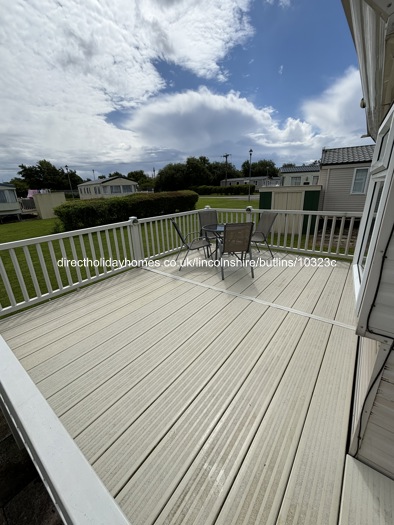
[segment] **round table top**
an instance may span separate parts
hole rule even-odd
[[[224,224],[212,224],[210,225],[206,225],[202,227],[203,232],[204,231],[216,233],[223,233],[224,231]]]

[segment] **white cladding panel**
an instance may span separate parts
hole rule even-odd
[[[394,354],[391,350],[383,371],[378,388],[369,417],[365,432],[362,439],[361,446],[356,457],[360,460],[378,470],[394,480],[394,404],[393,400],[394,384]]]
[[[371,311],[368,326],[369,330],[373,333],[378,333],[386,336],[392,338],[394,337],[394,237],[392,232],[381,272],[380,281],[377,289],[375,299]]]

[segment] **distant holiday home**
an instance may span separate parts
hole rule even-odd
[[[312,165],[304,166],[280,167],[280,173],[282,177],[282,182],[283,186],[296,186],[311,185],[315,185],[319,184],[319,178],[320,166],[318,163]]]
[[[362,212],[364,207],[369,178],[369,171],[371,164],[375,145],[359,146],[328,149],[323,149],[320,163],[304,166],[281,167],[280,171],[284,184],[278,188],[259,188],[260,194],[260,207],[264,209],[272,209],[317,210],[337,212],[347,211],[352,212]]]
[[[319,184],[323,187],[320,196],[319,209],[329,211],[337,211],[362,212],[364,208],[369,179],[369,171],[373,157],[374,145],[365,145],[361,146],[327,149],[323,149],[320,168]]]
[[[101,179],[94,181],[89,181],[78,185],[78,189],[81,200],[102,198],[119,197],[129,195],[137,192],[137,188],[138,184],[136,182],[124,177],[109,177],[111,178]]]
[[[254,185],[257,188],[261,187],[274,186],[281,186],[281,177],[273,177],[271,178],[267,176],[253,177],[254,176],[250,177],[229,178],[221,180],[220,183],[221,186],[234,186],[250,184]]]

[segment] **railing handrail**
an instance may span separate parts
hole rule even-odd
[[[134,264],[170,255],[180,249],[179,240],[171,226],[170,219],[176,218],[184,234],[199,230],[198,209],[139,219],[132,217],[125,221],[0,244],[0,289],[1,293],[0,316],[43,301],[130,268],[122,263],[116,266],[115,262],[130,261]],[[346,212],[291,210],[272,210],[278,214],[269,239],[272,249],[301,253],[307,256],[333,256],[351,259],[357,222],[362,213]],[[249,206],[245,209],[216,208],[221,222],[234,222],[248,220],[258,223],[258,216],[266,210]],[[71,265],[74,261],[83,262],[86,266]],[[90,265],[93,260],[95,265]]]
[[[63,232],[43,236],[11,241],[4,243],[0,243],[0,250],[4,250],[12,248],[16,248],[34,244],[38,244],[43,242],[67,238],[100,231],[104,231],[110,229],[123,227],[129,225],[130,221],[125,221],[98,226]],[[294,210],[276,210],[269,210],[274,211],[280,215],[284,214],[322,216],[332,217],[361,218],[362,213],[358,212],[344,212],[322,211]],[[139,223],[146,223],[153,222],[160,219],[169,219],[172,217],[180,217],[197,214],[199,210],[191,210],[193,211],[181,212],[138,219]],[[223,213],[247,213],[246,210],[230,208],[211,208]],[[262,213],[268,210],[251,207],[251,213]]]
[[[21,247],[29,245],[42,243],[71,237],[74,237],[85,234],[92,233],[99,231],[104,231],[108,229],[115,228],[123,227],[129,225],[131,221],[127,220],[122,222],[87,228],[52,234],[44,236],[23,239],[15,241],[11,241],[4,243],[0,243],[0,250],[2,250]]]

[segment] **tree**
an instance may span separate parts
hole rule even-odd
[[[215,161],[210,164],[209,168],[211,175],[211,185],[216,186],[220,186],[220,181],[233,178],[237,178],[242,176],[240,171],[235,168],[234,164],[227,162],[228,163]]]
[[[27,195],[29,187],[27,183],[23,179],[15,177],[16,178],[14,178],[10,180],[10,184],[14,185],[16,189],[17,197],[27,197]]]
[[[18,173],[26,183],[29,189],[69,190],[71,184],[72,189],[76,189],[78,184],[83,183],[83,179],[77,175],[76,171],[71,169],[67,171],[63,168],[57,168],[51,163],[45,159],[40,161],[34,166],[19,165],[20,170]]]
[[[186,165],[185,176],[182,189],[188,189],[194,186],[209,185],[211,182],[211,177],[210,172],[208,166],[210,161],[205,157],[199,157],[198,159],[194,157],[189,157],[186,161]]]
[[[124,178],[124,175],[119,172],[115,171],[114,173],[110,173],[108,176],[108,178],[115,177],[120,177]]]
[[[132,171],[127,174],[127,178],[136,182],[141,186],[141,184],[147,183],[150,181],[149,177],[145,174],[143,170],[139,170],[135,171]]]
[[[274,176],[278,176],[279,170],[276,166],[274,162],[270,160],[263,159],[256,162],[252,162],[251,171],[253,177],[262,177],[267,176],[271,178]],[[244,177],[249,177],[249,159],[242,164],[242,172]]]
[[[175,190],[185,189],[185,185],[184,178],[185,180],[186,169],[185,164],[179,163],[171,163],[160,169],[160,170],[156,178],[155,185],[155,191],[177,191]]]

